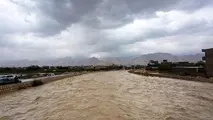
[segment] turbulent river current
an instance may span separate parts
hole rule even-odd
[[[126,71],[111,71],[109,72],[100,72],[87,74],[75,77],[68,78],[33,88],[23,90],[3,95],[0,96],[0,120],[106,120],[180,120],[213,120],[213,84],[188,81],[154,77],[148,77],[131,74]]]

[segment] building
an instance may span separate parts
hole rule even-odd
[[[158,61],[150,60],[146,68],[146,70],[158,70],[159,62]]]
[[[213,48],[209,48],[211,49],[203,49],[202,52],[205,52],[205,57],[203,57],[203,60],[207,61],[206,62],[206,68],[205,66],[206,72],[208,77],[213,77]]]

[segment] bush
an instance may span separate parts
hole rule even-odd
[[[169,64],[160,64],[158,68],[160,71],[168,71],[172,70],[172,66]]]
[[[32,86],[34,87],[39,86],[45,84],[40,80],[34,80]]]
[[[187,72],[180,72],[179,75],[184,76],[189,76],[191,74]]]

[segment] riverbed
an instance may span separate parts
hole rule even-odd
[[[85,120],[136,120],[203,120],[213,120],[213,84],[207,83],[196,82],[154,77],[148,77],[131,74],[126,71],[112,71],[108,72],[100,72],[87,74],[75,77],[68,78],[40,86],[3,95],[0,96],[0,120]]]

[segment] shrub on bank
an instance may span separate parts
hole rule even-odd
[[[45,84],[40,80],[34,80],[32,86],[34,87],[39,86]]]

